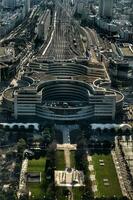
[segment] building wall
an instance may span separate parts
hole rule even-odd
[[[30,10],[31,4],[31,0],[25,0],[25,4],[24,2],[25,6],[25,14],[27,15]]]
[[[16,93],[15,97],[14,108],[14,114],[16,119],[20,116],[37,116],[43,118],[49,119],[64,120],[75,120],[99,117],[99,119],[109,117],[110,119],[114,119],[116,114],[116,96],[112,94],[112,95],[93,95],[89,97],[88,105],[84,107],[64,108],[52,107],[49,108],[41,104],[42,96],[42,94],[34,91],[25,91],[17,93]]]
[[[2,0],[2,4],[4,8],[14,9],[16,6],[16,0]]]
[[[37,90],[31,90],[29,91],[24,90],[16,92],[15,91],[14,98],[14,115],[16,119],[19,116],[28,116],[26,115],[31,116],[36,115],[36,104],[41,103],[41,96],[40,94],[35,91]]]
[[[105,18],[112,18],[112,16],[113,12],[112,14],[113,8],[113,0],[100,0],[99,9],[99,13],[100,17]]]

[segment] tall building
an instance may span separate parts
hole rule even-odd
[[[2,4],[4,8],[14,9],[16,6],[16,0],[2,0]]]
[[[31,4],[31,0],[25,0],[25,12],[26,16],[27,14],[30,10]]]
[[[113,12],[113,0],[100,0],[99,5],[99,14],[101,18],[112,18]]]

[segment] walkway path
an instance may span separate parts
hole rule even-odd
[[[24,159],[22,163],[22,166],[20,174],[19,189],[17,194],[18,198],[21,198],[19,197],[25,193],[27,188],[26,187],[26,182],[27,182],[26,178],[26,174],[28,166],[28,159]]]
[[[65,149],[64,152],[65,160],[66,164],[66,168],[70,168],[71,166],[70,154],[70,150],[69,149]]]
[[[77,145],[75,144],[70,144],[70,131],[78,128],[78,125],[70,126],[72,125],[56,125],[56,127],[55,128],[61,131],[63,135],[63,144],[57,144],[57,149],[62,150],[64,150],[64,155],[66,164],[66,168],[70,168],[71,166],[71,158],[70,156],[71,152],[69,151],[74,150],[76,150]],[[66,188],[70,191],[71,195],[69,195],[68,200],[74,200],[73,194],[72,187],[68,187]]]
[[[97,190],[96,178],[94,168],[92,161],[92,156],[90,156],[89,153],[87,157],[88,163],[88,168],[90,172],[90,179],[93,184],[92,185],[92,190],[94,193],[95,194],[96,193],[98,189]]]

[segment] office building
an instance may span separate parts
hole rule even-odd
[[[31,0],[25,0],[25,14],[27,15],[29,13],[31,5]]]
[[[16,6],[16,0],[2,0],[2,4],[4,8],[10,9],[14,9]]]
[[[107,18],[111,19],[113,14],[113,0],[100,0],[99,5],[99,14],[101,18]]]

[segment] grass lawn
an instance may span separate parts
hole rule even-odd
[[[96,180],[98,188],[98,191],[96,195],[99,197],[105,196],[106,197],[113,197],[115,195],[117,197],[122,197],[122,193],[120,187],[116,172],[114,164],[112,158],[111,154],[106,155],[104,154],[94,154],[93,156],[92,154],[92,159],[96,176]],[[110,185],[106,186],[104,184],[103,179],[108,179]],[[99,161],[99,160],[103,160],[104,162],[104,166],[100,166]]]
[[[76,200],[81,200],[81,197],[84,193],[84,187],[75,187],[72,189],[73,193],[73,199]]]
[[[57,150],[56,153],[56,170],[64,170],[66,167],[64,155],[64,151],[62,150]]]
[[[41,197],[42,199],[45,194],[45,187],[44,189],[45,181],[44,175],[45,173],[45,169],[46,159],[43,157],[39,158],[41,159],[35,160],[36,159],[29,160],[28,165],[28,172],[41,172],[41,177],[42,179],[40,183],[28,183],[28,188],[31,193],[32,193],[32,195],[31,199],[37,198]]]
[[[71,168],[75,168],[75,151],[70,151],[70,156]]]

